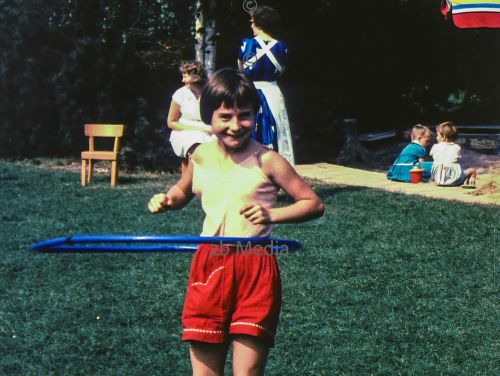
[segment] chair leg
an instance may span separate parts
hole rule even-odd
[[[82,186],[86,186],[86,172],[87,164],[85,159],[82,159],[81,176],[81,184]]]
[[[93,160],[91,159],[89,159],[88,168],[88,178],[87,182],[90,184],[92,180],[93,174]]]
[[[117,161],[112,161],[111,164],[112,164],[111,179],[111,186],[116,186],[118,179],[118,165]]]

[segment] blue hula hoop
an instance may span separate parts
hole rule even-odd
[[[256,246],[261,246],[265,251],[274,254],[297,250],[302,247],[301,243],[294,240],[258,237],[208,237],[185,235],[76,235],[51,239],[33,244],[30,250],[40,253],[91,253],[128,252],[195,252],[200,244],[214,244],[222,246],[232,246],[241,249],[242,252]]]

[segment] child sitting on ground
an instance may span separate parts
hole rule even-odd
[[[418,163],[424,170],[423,179],[428,180],[431,176],[432,162],[425,162],[423,158],[427,156],[427,149],[430,145],[433,133],[426,127],[420,124],[417,124],[412,128],[411,135],[412,142],[404,148],[387,173],[387,179],[404,182],[411,182],[410,171],[414,165]]]
[[[459,163],[461,147],[454,142],[457,135],[457,130],[455,126],[452,122],[444,122],[436,126],[437,138],[438,143],[431,148],[430,154],[434,160],[432,168],[432,180],[439,186],[459,186],[465,183],[468,186],[475,186],[476,172],[475,168],[469,168],[464,171]]]

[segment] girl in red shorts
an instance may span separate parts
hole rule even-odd
[[[265,148],[251,138],[254,125],[254,116],[260,105],[259,96],[252,82],[241,72],[231,69],[224,69],[217,72],[210,78],[201,95],[200,106],[202,120],[211,126],[216,139],[200,145],[194,153],[185,174],[167,193],[159,193],[151,198],[148,207],[152,213],[182,208],[196,195],[200,196],[205,215],[202,236],[254,237],[269,237],[273,224],[305,221],[322,216],[324,209],[322,202],[307,183],[303,181],[290,164],[276,152]],[[184,341],[189,341],[193,374],[222,375],[229,344],[233,342],[233,369],[235,374],[263,374],[269,350],[274,344],[281,305],[281,281],[275,255],[244,245],[227,247],[200,245],[193,259],[182,319]],[[283,207],[275,207],[279,189],[283,189],[293,200],[293,204]]]

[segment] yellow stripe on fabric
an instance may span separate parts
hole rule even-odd
[[[491,4],[500,5],[500,0],[447,0],[452,4],[452,8],[453,6],[462,5],[466,5],[483,4],[488,5],[486,4]]]

